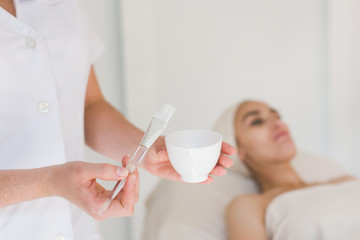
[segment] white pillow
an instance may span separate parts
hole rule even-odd
[[[145,220],[143,236],[143,240],[227,240],[227,235],[224,217],[225,210],[230,201],[235,197],[241,194],[249,194],[258,192],[258,187],[253,179],[240,174],[235,171],[229,171],[228,175],[221,177],[216,177],[214,182],[210,184],[197,184],[181,183],[165,180],[161,180],[147,201],[147,215]],[[306,182],[320,182],[345,175],[346,171],[335,163],[325,158],[303,153],[300,153],[293,159],[292,164],[300,176]]]

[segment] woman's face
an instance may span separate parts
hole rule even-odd
[[[245,160],[246,164],[252,164],[246,161],[255,161],[259,163],[280,161],[285,160],[289,160],[296,154],[296,149],[293,141],[287,126],[282,120],[278,112],[264,103],[249,101],[240,105],[237,112],[235,120],[235,128],[238,144],[238,151],[241,159]]]

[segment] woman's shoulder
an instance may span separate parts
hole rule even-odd
[[[266,208],[269,203],[277,196],[286,191],[285,189],[280,188],[276,188],[265,192],[261,194],[244,194],[236,197],[232,200],[228,206],[228,209],[233,210],[237,210],[245,208],[247,209],[256,208],[261,210]]]
[[[241,207],[241,206],[250,204],[251,205],[256,205],[261,204],[265,196],[262,194],[245,194],[236,197],[230,202],[229,207]]]
[[[265,212],[264,210],[266,201],[264,201],[264,195],[256,194],[251,195],[243,195],[239,196],[232,200],[227,209],[226,214],[226,221],[229,234],[229,239],[266,239],[265,224],[263,220]]]
[[[266,207],[266,197],[262,194],[253,194],[249,195],[241,195],[233,199],[230,203],[227,208],[226,214],[229,218],[232,215],[236,215],[236,217],[239,217],[240,215],[249,216],[249,214],[254,215],[261,215],[263,211]]]

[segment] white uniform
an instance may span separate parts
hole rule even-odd
[[[17,18],[0,7],[0,169],[18,169],[35,168],[64,163],[73,160],[84,160],[84,100],[89,72],[91,65],[103,50],[101,43],[88,24],[75,0],[15,0]],[[87,239],[101,239],[98,233],[95,220],[85,214],[64,199],[57,197],[50,197],[5,207],[0,209],[0,239],[34,239],[38,240],[47,239]]]

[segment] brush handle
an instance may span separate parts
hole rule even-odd
[[[134,172],[141,161],[142,161],[148,150],[149,149],[142,145],[140,145],[137,149],[136,151],[131,158],[126,167],[129,171],[130,173]],[[109,206],[111,202],[118,194],[124,186],[126,182],[127,178],[127,177],[117,182],[112,190],[109,195],[109,197],[105,202],[101,208],[99,209],[98,214],[100,216],[106,211]]]

